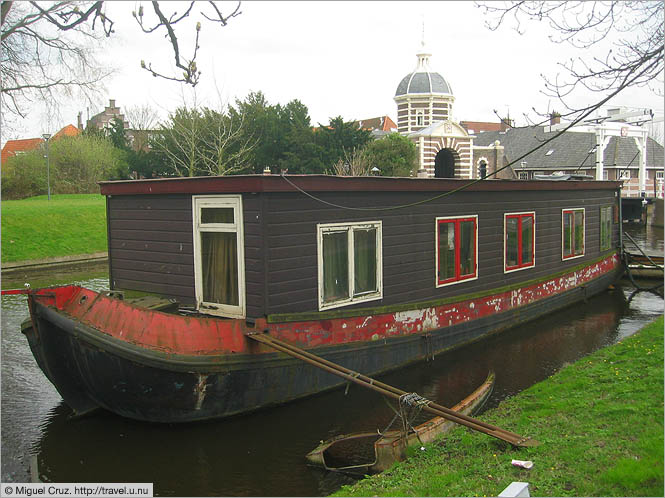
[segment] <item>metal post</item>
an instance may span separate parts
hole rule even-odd
[[[51,199],[50,182],[50,169],[49,146],[49,140],[51,136],[50,134],[46,133],[42,135],[46,143],[46,148],[47,170],[47,193],[48,201],[52,200]]]

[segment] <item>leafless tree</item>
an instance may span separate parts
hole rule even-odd
[[[115,31],[115,24],[105,13],[104,2],[56,1],[47,5],[43,2],[20,2],[2,1],[1,6],[2,91],[2,110],[23,118],[31,101],[39,100],[46,103],[56,103],[62,96],[77,90],[88,96],[98,88],[101,81],[111,72],[97,63],[93,49],[105,37],[110,37]],[[209,12],[199,11],[202,19],[225,27],[230,19],[240,14],[239,3],[230,14],[224,16],[216,2],[191,2],[184,12],[165,13],[159,2],[153,0],[150,4],[156,20],[149,25],[142,4],[133,12],[139,26],[146,33],[165,31],[167,40],[173,51],[176,67],[183,72],[179,75],[170,75],[153,68],[152,64],[142,61],[141,66],[155,76],[195,86],[198,82],[201,74],[196,61],[199,48],[199,36],[202,21],[197,21],[192,30],[195,35],[195,41],[189,58],[182,55],[183,51],[176,33],[176,26],[182,24],[194,10],[195,5],[203,5]]]
[[[569,104],[569,99],[578,87],[603,94],[602,103],[629,86],[647,86],[662,96],[664,58],[663,1],[529,1],[476,3],[490,18],[486,25],[493,31],[511,22],[519,33],[523,33],[528,21],[547,22],[552,32],[550,39],[555,43],[568,43],[582,51],[582,56],[558,63],[563,72],[553,77],[545,77],[545,94],[558,98],[564,108],[562,115],[572,119],[587,112],[591,107],[580,108]],[[612,43],[607,52],[603,57],[587,57],[592,48],[602,42]]]
[[[355,148],[350,154],[344,149],[344,157],[339,159],[333,166],[334,173],[339,176],[369,176],[372,166],[371,162],[369,159],[366,148]]]
[[[101,80],[111,72],[97,64],[93,48],[103,35],[95,32],[92,26],[84,21],[86,16],[101,15],[101,5],[94,5],[85,12],[70,2],[59,2],[43,8],[35,2],[9,2],[3,1],[1,5],[1,49],[2,53],[0,75],[2,79],[1,102],[3,113],[9,113],[18,117],[24,117],[30,103],[37,100],[52,106],[60,98],[70,96],[77,91],[90,98],[98,87]]]
[[[243,133],[244,115],[240,114],[219,112],[204,108],[202,115],[205,123],[205,131],[202,135],[201,159],[207,174],[215,176],[227,175],[241,171],[249,166],[248,160],[250,151],[256,146],[257,142],[254,138]]]
[[[125,117],[128,122],[131,129],[145,131],[154,129],[158,122],[159,116],[156,110],[152,107],[146,104],[142,105],[129,107],[125,109]]]

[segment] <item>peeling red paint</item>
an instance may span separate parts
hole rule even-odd
[[[236,353],[257,353],[272,352],[268,347],[258,346],[244,336],[247,332],[268,329],[270,334],[279,339],[308,347],[380,340],[386,338],[412,334],[419,334],[499,313],[507,312],[583,285],[602,275],[615,270],[620,264],[619,257],[615,254],[599,262],[557,278],[514,290],[442,306],[369,316],[272,324],[267,324],[266,319],[258,319],[251,329],[244,320],[179,316],[137,307],[121,300],[76,286],[69,286],[39,290],[32,294],[33,298],[48,306],[54,306],[86,325],[120,340],[145,348],[172,354],[195,355],[210,355]]]

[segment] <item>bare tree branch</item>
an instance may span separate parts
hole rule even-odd
[[[16,117],[25,117],[31,102],[40,101],[54,108],[63,97],[72,98],[76,92],[89,101],[97,100],[101,81],[113,72],[112,68],[98,62],[95,53],[104,38],[110,37],[114,32],[114,22],[104,12],[105,1],[87,1],[65,0],[48,3],[35,1],[23,2],[1,1],[1,32],[2,56],[0,74],[2,85],[1,93],[3,110]],[[163,28],[174,55],[175,66],[183,75],[167,75],[142,61],[140,65],[154,76],[195,86],[198,82],[201,74],[196,61],[199,50],[199,36],[202,22],[195,23],[195,37],[190,58],[183,57],[181,45],[174,26],[188,18],[197,2],[191,2],[183,13],[165,14],[159,2],[153,1],[151,5],[157,21],[150,27],[144,24],[142,5],[133,14],[144,33],[149,34]],[[215,14],[207,15],[201,13],[204,19],[225,27],[230,19],[240,14],[239,5],[228,15],[224,16],[214,1],[205,3]],[[6,126],[6,116],[3,122]]]
[[[192,56],[188,59],[182,56],[179,41],[173,26],[189,16],[196,2],[191,2],[186,11],[179,16],[176,11],[167,18],[157,1],[152,2],[153,11],[157,18],[157,22],[149,27],[145,24],[143,5],[139,7],[138,12],[134,11],[133,15],[143,32],[151,34],[163,26],[166,31],[166,36],[172,46],[175,66],[182,71],[182,76],[168,76],[158,70],[154,69],[151,62],[141,61],[141,68],[149,72],[155,77],[160,77],[165,79],[184,83],[194,86],[198,83],[201,73],[197,66],[196,59],[198,52],[201,23],[197,22],[195,28],[195,38]],[[204,18],[212,22],[218,23],[222,26],[226,26],[229,19],[241,14],[239,2],[233,12],[225,17],[214,2],[209,0],[208,4],[214,9],[216,16],[210,17],[203,12],[199,12]]]
[[[584,51],[584,55],[557,64],[561,71],[554,76],[541,75],[545,82],[544,94],[559,99],[565,111],[562,116],[578,115],[588,109],[569,104],[569,99],[580,89],[607,94],[624,87],[628,81],[631,86],[648,87],[655,93],[662,96],[664,61],[664,36],[663,19],[664,5],[662,1],[555,1],[484,2],[475,4],[488,15],[487,28],[494,30],[511,23],[519,34],[525,33],[525,21],[547,22],[551,29],[550,40],[555,43],[567,43]],[[611,45],[604,57],[588,56],[588,51],[602,42]]]

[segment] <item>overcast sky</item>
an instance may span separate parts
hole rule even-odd
[[[542,112],[563,110],[560,103],[542,93],[544,85],[541,73],[554,78],[559,70],[557,63],[583,54],[568,46],[554,44],[548,39],[549,29],[543,22],[526,24],[526,34],[520,35],[507,25],[492,33],[485,25],[486,17],[472,2],[272,2],[246,1],[241,6],[242,14],[223,27],[204,21],[197,65],[203,74],[196,91],[196,101],[210,106],[245,98],[250,91],[262,91],[271,104],[285,103],[298,98],[309,110],[313,125],[328,122],[329,118],[340,115],[349,120],[387,115],[396,121],[396,107],[393,97],[399,81],[415,68],[424,26],[424,38],[432,56],[429,64],[451,84],[455,99],[453,115],[455,120],[499,121],[494,112],[512,117],[518,125],[525,124],[524,112],[536,119],[532,107]],[[194,97],[191,90],[178,84],[154,78],[139,68],[142,59],[171,72],[172,50],[162,34],[142,34],[131,16],[135,2],[107,2],[107,14],[115,21],[116,37],[103,52],[118,70],[107,82],[99,101],[92,105],[82,100],[63,103],[59,118],[49,118],[35,106],[10,138],[22,138],[55,132],[67,123],[76,124],[76,114],[82,110],[84,119],[101,111],[111,98],[123,109],[148,104],[164,118],[185,99],[191,103]],[[617,97],[611,104],[652,109],[662,116],[663,100],[646,89],[635,89]],[[191,51],[187,39],[206,4],[197,5],[189,23],[178,26],[185,56]],[[581,95],[577,103],[588,105],[595,95]],[[173,3],[164,1],[163,8],[173,10]],[[236,4],[222,3],[227,12]],[[146,14],[152,10],[146,3]]]

